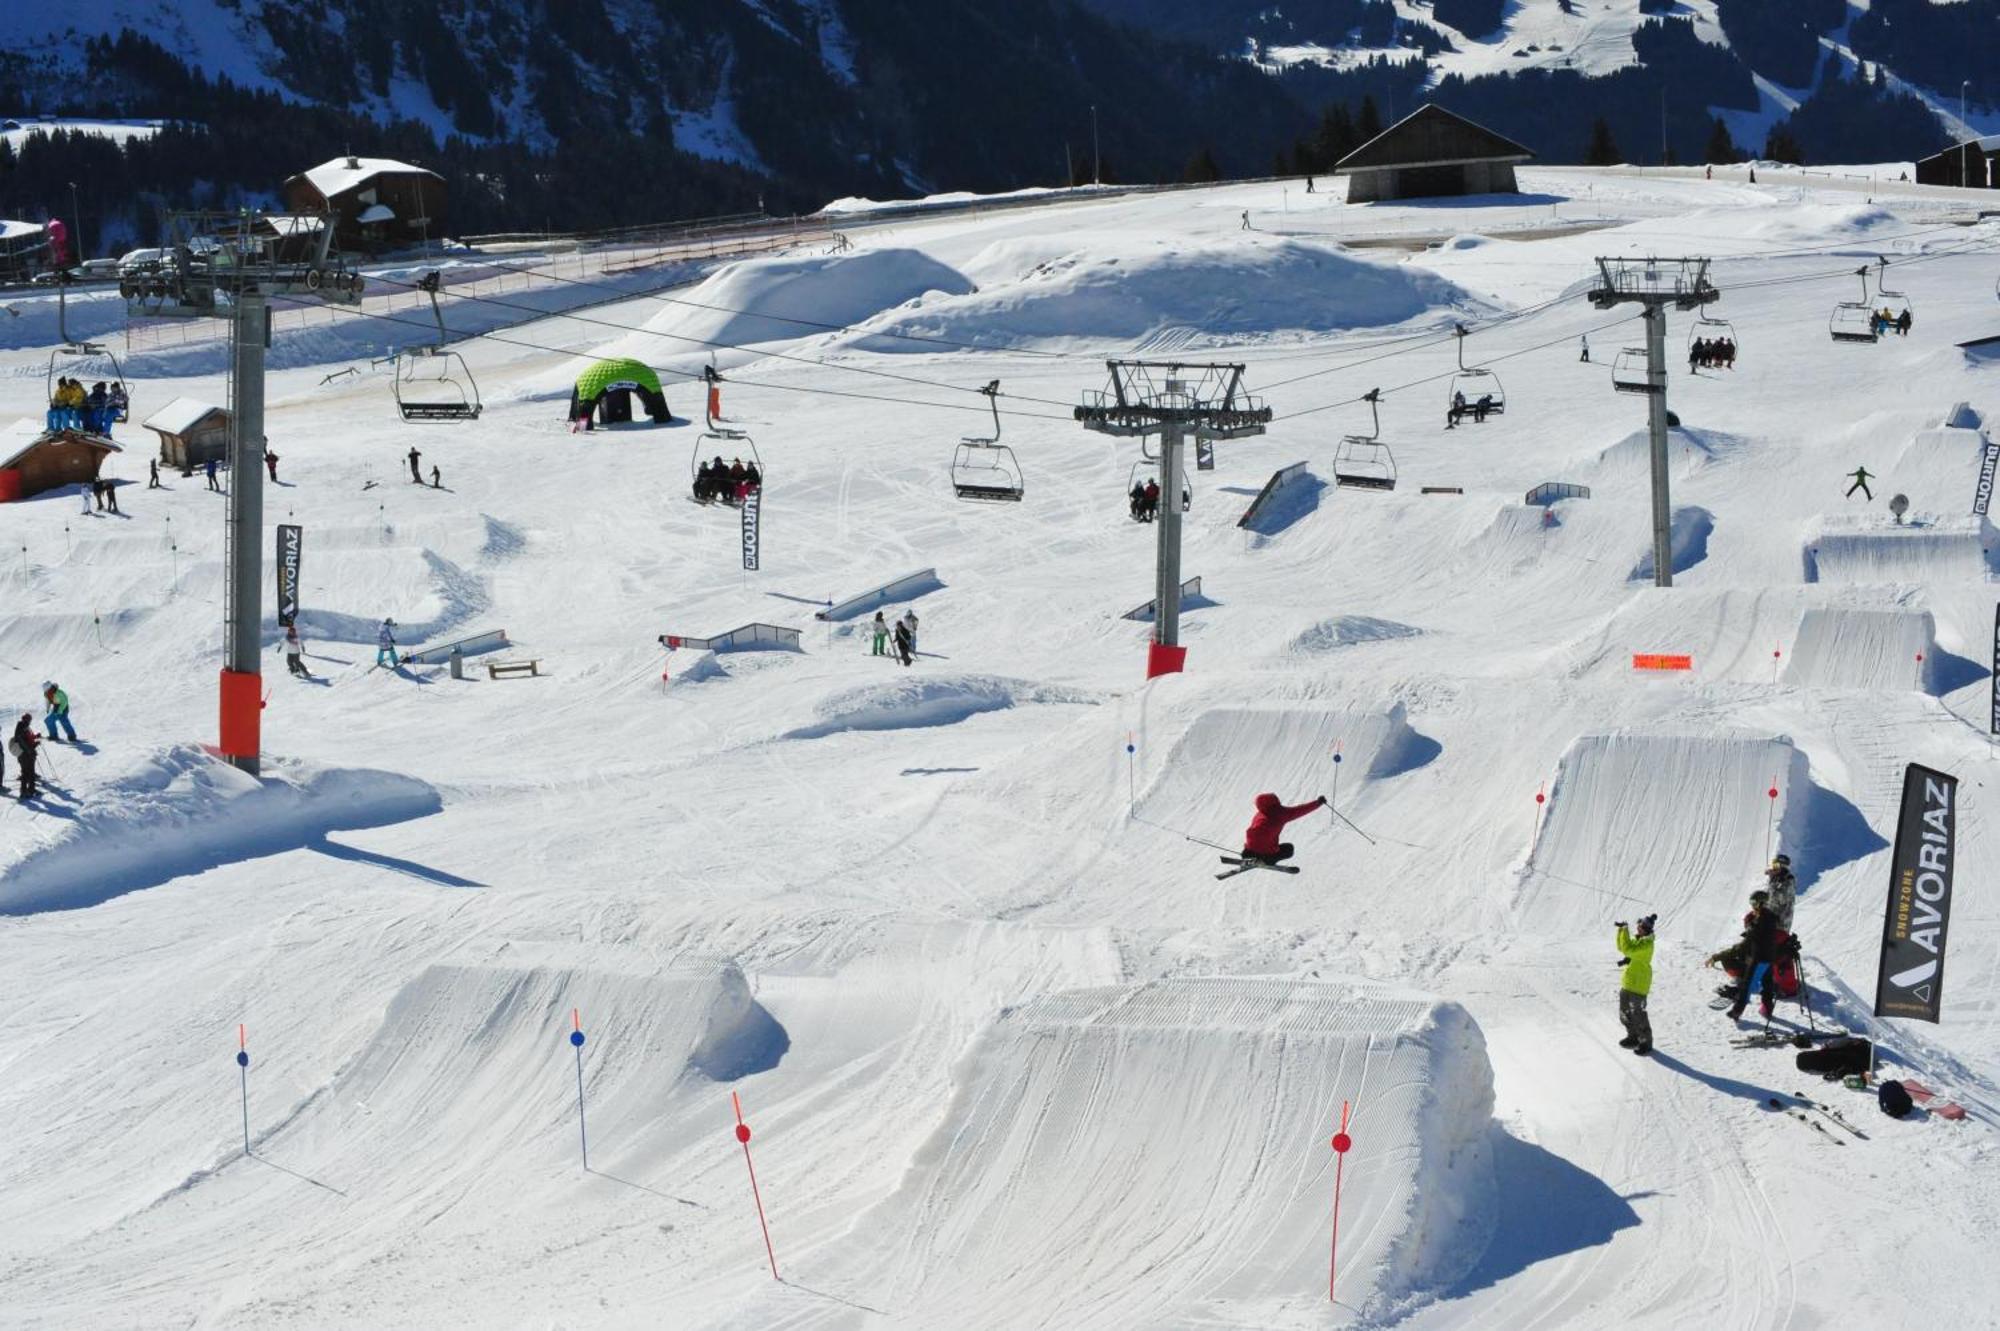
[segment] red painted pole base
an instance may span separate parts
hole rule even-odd
[[[260,756],[262,695],[260,675],[223,669],[220,682],[220,738],[218,749],[225,758],[256,758]]]
[[[1152,679],[1164,675],[1183,671],[1187,648],[1178,645],[1170,646],[1158,643],[1150,643],[1147,666],[1147,678]]]

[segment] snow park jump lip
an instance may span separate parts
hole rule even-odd
[[[928,675],[851,689],[827,698],[819,709],[821,720],[783,732],[781,740],[814,740],[849,732],[912,729],[956,724],[983,713],[1007,710],[1022,704],[1095,704],[1099,699],[1087,694],[992,675]]]
[[[872,1209],[839,1246],[816,1255],[800,1278],[818,1287],[865,1289],[875,1306],[965,1330],[1034,1326],[1301,1325],[1324,1323],[1333,1156],[1328,1144],[1344,1100],[1353,1102],[1353,1164],[1345,1180],[1340,1251],[1341,1303],[1372,1318],[1446,1288],[1466,1274],[1463,1250],[1447,1236],[1493,1224],[1492,1078],[1480,1029],[1456,1003],[1368,984],[1223,977],[1058,992],[1009,1009],[987,1028],[957,1069],[949,1107],[893,1195]],[[1037,1313],[1021,1320],[1029,1290]]]
[[[225,864],[302,848],[366,857],[326,842],[329,833],[384,826],[433,815],[443,807],[438,791],[426,783],[397,773],[359,769],[319,769],[306,764],[276,763],[261,781],[204,756],[198,748],[183,746],[160,753],[137,772],[112,783],[91,806],[71,815],[59,836],[0,870],[0,916],[81,909]],[[461,886],[478,884],[426,869],[433,881]]]

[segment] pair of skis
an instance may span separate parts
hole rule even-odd
[[[1261,868],[1283,873],[1295,875],[1300,872],[1300,867],[1275,863],[1258,859],[1227,855],[1219,857],[1221,862],[1227,865],[1235,866],[1215,875],[1217,880],[1224,880],[1257,868]]]
[[[1768,1097],[1767,1104],[1805,1123],[1837,1145],[1846,1145],[1842,1139],[1834,1136],[1827,1125],[1831,1124],[1862,1140],[1868,1140],[1867,1136],[1838,1110],[1801,1093],[1793,1092],[1791,1104],[1775,1095]]]
[[[1815,1031],[1781,1030],[1759,1031],[1732,1039],[1729,1044],[1736,1048],[1766,1048],[1787,1047],[1808,1048],[1817,1041],[1837,1039],[1849,1036],[1850,1032],[1839,1030]]]

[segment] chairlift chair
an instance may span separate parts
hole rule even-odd
[[[1869,267],[1865,265],[1855,271],[1863,286],[1863,299],[1858,302],[1842,302],[1836,305],[1829,319],[1829,331],[1832,339],[1839,342],[1872,343],[1880,341],[1880,314],[1885,306],[1878,306],[1870,294]],[[1892,315],[1908,308],[1907,301],[1898,295],[1901,305]]]
[[[1686,345],[1690,354],[1697,343],[1704,341],[1712,342],[1725,341],[1733,347],[1741,348],[1733,324],[1727,320],[1712,317],[1702,314],[1690,326]]]
[[[439,334],[435,344],[409,348],[397,355],[393,390],[400,417],[405,421],[455,421],[478,420],[482,407],[475,380],[461,354],[444,349],[448,335],[436,297],[441,284],[438,270],[427,271],[416,284],[429,296]]]
[[[1147,480],[1157,479],[1157,460],[1143,459],[1134,462],[1128,475],[1128,481],[1124,492],[1129,500],[1134,488],[1141,485]],[[1191,486],[1185,466],[1181,470],[1181,511],[1185,513],[1191,510]],[[1135,512],[1131,516],[1134,521],[1142,521]]]
[[[1397,479],[1397,470],[1392,451],[1379,437],[1379,389],[1371,389],[1363,398],[1370,404],[1373,421],[1373,430],[1368,436],[1346,435],[1337,447],[1333,464],[1337,486],[1387,491],[1394,490]]]
[[[977,390],[988,397],[993,416],[993,436],[963,436],[955,451],[950,472],[955,495],[964,501],[1017,502],[1023,498],[1024,487],[1021,469],[1010,447],[998,443],[1002,430],[997,410],[998,379]]]
[[[748,431],[723,426],[705,412],[706,427],[695,441],[690,465],[691,483],[699,481],[701,465],[711,460],[710,449],[714,448],[713,461],[725,461],[724,454],[730,455],[728,461],[741,460],[741,453],[746,450],[752,455],[746,460],[758,473],[760,490],[769,480],[753,438]],[[733,497],[723,496],[724,502],[734,504]]]
[[[1614,388],[1620,392],[1643,394],[1651,392],[1648,351],[1644,348],[1623,348],[1617,354],[1613,363],[1612,376]]]
[[[1449,425],[1468,418],[1475,422],[1483,420],[1484,415],[1504,415],[1507,396],[1498,375],[1489,369],[1469,367],[1465,364],[1463,351],[1465,340],[1470,334],[1462,323],[1455,326],[1459,367],[1450,381],[1447,398],[1447,419]],[[1482,415],[1479,405],[1483,400],[1485,404]]]

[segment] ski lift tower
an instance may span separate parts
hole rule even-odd
[[[1669,306],[1682,311],[1701,309],[1718,299],[1720,294],[1708,279],[1708,258],[1660,258],[1626,259],[1600,257],[1597,261],[1600,272],[1599,284],[1588,293],[1592,304],[1605,310],[1626,303],[1642,304],[1646,330],[1647,378],[1643,391],[1648,395],[1652,499],[1654,579],[1657,587],[1671,587],[1672,577],[1668,420],[1666,397],[1665,311]]]
[[[136,318],[224,318],[231,322],[228,394],[231,417],[228,451],[231,473],[226,522],[225,661],[220,680],[220,754],[234,766],[255,776],[261,768],[261,612],[265,354],[270,335],[269,300],[300,296],[351,304],[360,300],[363,279],[330,254],[331,217],[233,212],[170,214],[160,269],[124,284],[129,316]]]
[[[1114,436],[1140,437],[1143,456],[1159,463],[1159,490],[1168,500],[1159,505],[1154,633],[1148,659],[1147,678],[1181,670],[1186,651],[1178,645],[1182,516],[1181,505],[1172,501],[1182,483],[1184,445],[1190,437],[1199,445],[1216,439],[1233,439],[1263,434],[1273,415],[1268,406],[1243,391],[1244,364],[1194,364],[1109,360],[1109,388],[1089,393],[1073,415],[1086,429]],[[1145,452],[1145,438],[1156,435],[1161,439],[1157,456]]]

